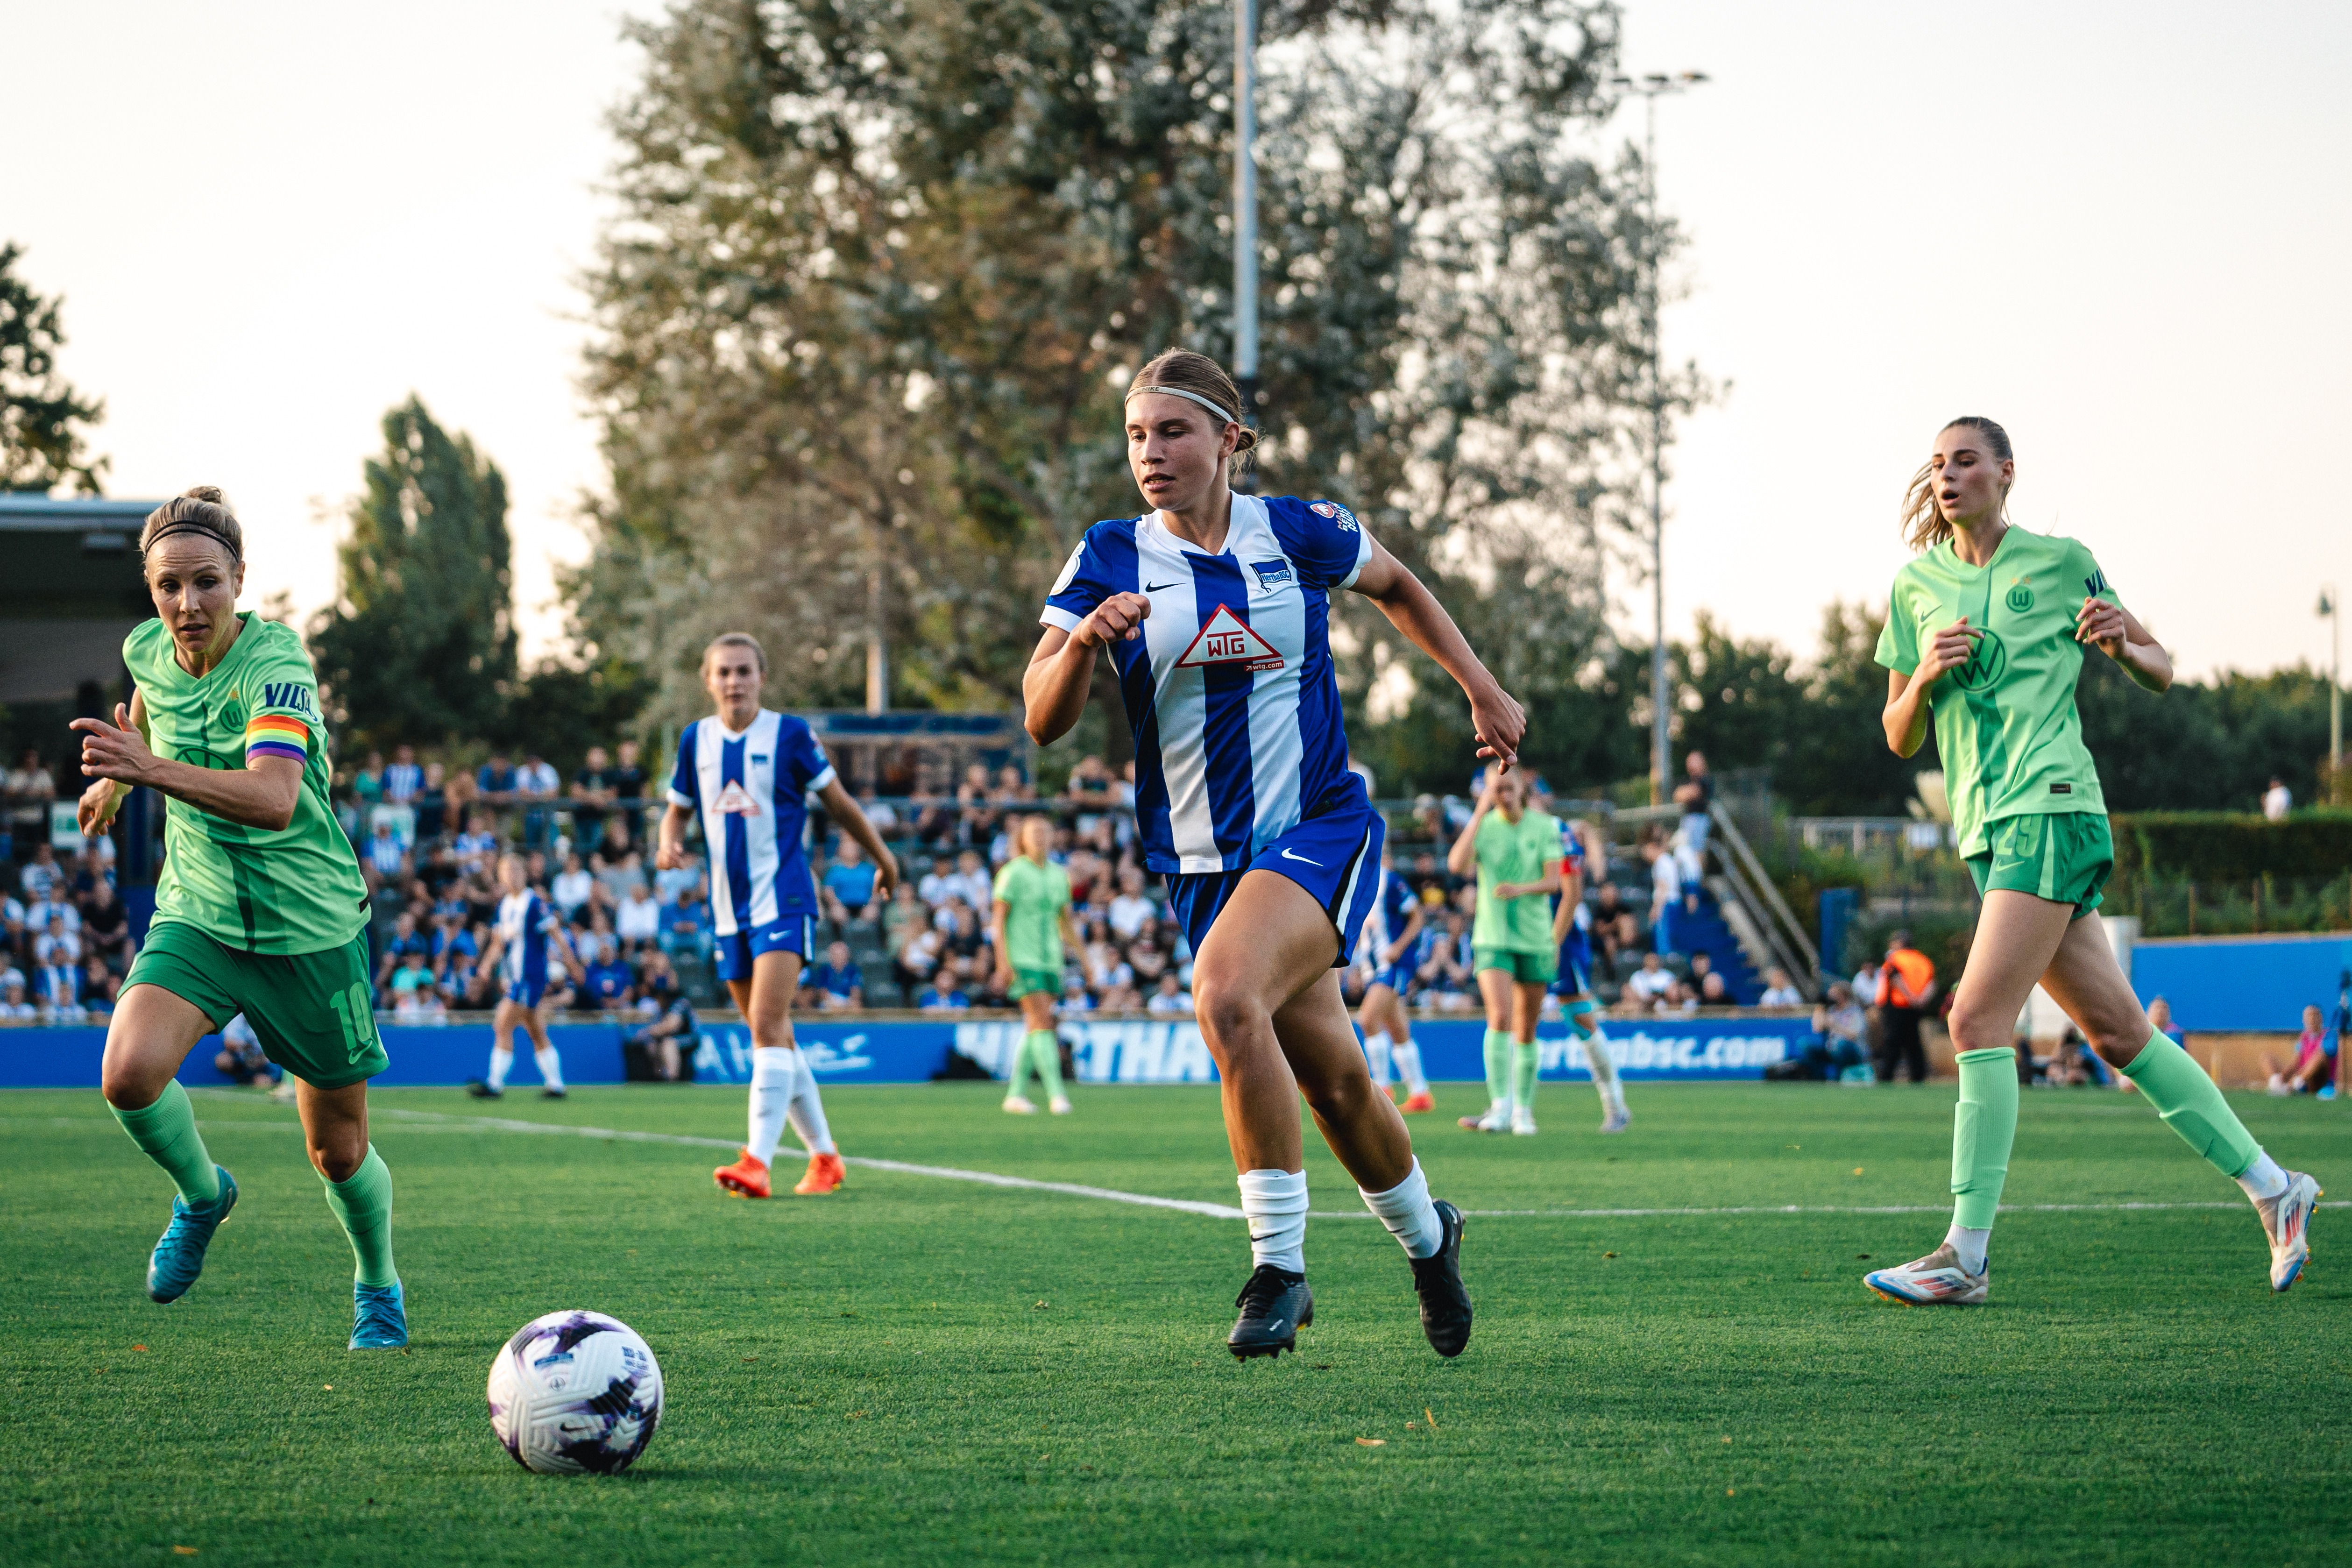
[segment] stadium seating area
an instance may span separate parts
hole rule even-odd
[[[585,972],[562,988],[567,1010],[659,1012],[680,991],[700,1005],[725,1005],[710,963],[713,942],[707,867],[698,859],[670,872],[652,867],[650,836],[660,796],[633,742],[593,750],[568,785],[541,758],[493,756],[476,769],[451,769],[402,747],[389,763],[372,753],[338,781],[337,805],[374,895],[371,931],[379,1010],[399,1021],[425,1022],[494,1005],[497,986],[481,964],[496,910],[495,862],[509,847],[526,855],[534,884],[566,918]],[[875,867],[818,813],[810,852],[822,907],[816,954],[803,975],[803,1008],[957,1010],[1008,1006],[996,981],[988,921],[993,872],[1012,852],[1008,829],[1016,816],[1043,811],[1057,823],[1057,851],[1071,877],[1082,943],[1068,958],[1064,1010],[1189,1016],[1192,953],[1138,853],[1129,782],[1092,756],[1044,799],[1018,768],[970,767],[951,795],[864,800],[903,868],[895,898],[877,900]],[[111,842],[61,858],[29,827],[55,788],[36,757],[8,773],[11,809],[25,817],[6,903],[6,964],[0,964],[0,1017],[54,1022],[103,1016],[136,945],[114,882]],[[1608,874],[1590,885],[1597,990],[1622,1011],[1685,1011],[1753,996],[1757,982],[1694,879],[1662,922],[1648,886],[1656,855],[1618,846]],[[1426,911],[1409,1003],[1439,1012],[1478,1008],[1469,937],[1475,889],[1444,869],[1444,845],[1469,815],[1464,798],[1426,796],[1387,805],[1396,870],[1413,884]]]

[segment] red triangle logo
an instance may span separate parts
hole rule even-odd
[[[1221,604],[1178,662],[1178,668],[1192,668],[1238,663],[1250,671],[1277,670],[1285,666],[1283,657],[1270,643],[1237,616],[1230,606]]]

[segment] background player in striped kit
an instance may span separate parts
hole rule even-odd
[[[1358,952],[1369,976],[1358,1014],[1373,1085],[1386,1093],[1391,1079],[1391,1064],[1408,1090],[1401,1110],[1409,1115],[1434,1110],[1433,1097],[1424,1075],[1404,1001],[1413,969],[1412,958],[1424,921],[1421,902],[1411,885],[1394,870],[1392,855],[1384,849],[1379,886]]]
[[[1632,1120],[1600,1019],[1590,980],[1591,963],[1590,914],[1582,901],[1587,861],[1606,867],[1606,846],[1582,820],[1564,820],[1561,830],[1560,893],[1553,919],[1552,936],[1558,946],[1558,973],[1551,990],[1560,1000],[1564,1017],[1579,1035],[1593,1083],[1604,1107],[1603,1133],[1622,1132]]]
[[[1307,1199],[1298,1102],[1303,1093],[1328,1145],[1411,1259],[1425,1335],[1444,1356],[1467,1345],[1473,1310],[1457,1269],[1463,1216],[1432,1196],[1398,1109],[1372,1087],[1339,984],[1370,905],[1385,830],[1348,757],[1327,627],[1332,592],[1350,588],[1374,600],[1397,627],[1462,684],[1483,754],[1508,763],[1525,729],[1524,714],[1474,655],[1442,605],[1336,502],[1234,494],[1228,470],[1257,435],[1234,416],[1239,395],[1222,368],[1200,353],[1170,350],[1143,368],[1129,389],[1125,420],[1130,471],[1152,512],[1094,524],[1066,564],[1039,618],[1046,625],[1024,679],[1028,731],[1042,744],[1066,733],[1083,711],[1100,653],[1109,652],[1137,746],[1136,815],[1149,868],[1168,876],[1172,904],[1194,948],[1197,1016],[1220,1069],[1223,1106],[1255,1262],[1227,1344],[1237,1357],[1280,1353],[1312,1318],[1302,1253]]]
[[[787,1120],[811,1152],[808,1167],[793,1191],[803,1195],[830,1194],[843,1184],[845,1170],[829,1130],[814,1071],[794,1042],[790,1010],[802,968],[811,955],[817,898],[806,858],[807,796],[818,795],[832,820],[865,848],[877,868],[877,903],[887,903],[898,879],[897,860],[836,774],[807,722],[759,706],[768,665],[761,646],[747,633],[730,632],[714,638],[703,654],[702,675],[716,713],[688,725],[681,737],[655,860],[663,870],[681,865],[685,827],[698,810],[710,861],[717,970],[753,1036],[748,1144],[739,1161],[712,1173],[719,1187],[750,1199],[772,1194],[770,1169]]]
[[[536,1064],[542,1077],[542,1098],[565,1098],[560,1056],[548,1033],[546,1020],[551,979],[559,966],[579,981],[585,973],[553,907],[529,885],[527,863],[520,855],[510,852],[500,856],[498,873],[502,891],[489,951],[483,957],[484,967],[496,966],[502,986],[493,1018],[493,1040],[488,1079],[467,1085],[476,1098],[499,1098],[513,1061],[512,1033],[519,1024],[532,1042]]]

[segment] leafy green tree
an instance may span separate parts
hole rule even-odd
[[[602,331],[588,365],[614,488],[591,520],[594,557],[568,581],[583,646],[647,668],[664,717],[696,710],[695,657],[710,632],[736,625],[764,637],[786,701],[852,701],[862,683],[861,643],[880,616],[900,703],[999,707],[1015,702],[1042,595],[1087,523],[1135,511],[1118,422],[1123,384],[1152,352],[1174,344],[1228,353],[1231,10],[1193,0],[1003,0],[911,9],[874,0],[689,0],[632,30],[648,59],[641,87],[618,113],[620,207],[591,287]],[[1622,166],[1600,167],[1577,146],[1609,107],[1615,13],[1578,0],[1304,0],[1266,9],[1261,178],[1266,487],[1347,500],[1466,618],[1485,592],[1544,595],[1594,567],[1640,362],[1636,261],[1664,240],[1642,228]],[[1349,609],[1350,705],[1401,653],[1384,619]],[[1591,598],[1569,595],[1575,615],[1599,626]]]
[[[339,549],[341,592],[337,602],[314,620],[310,639],[334,722],[365,745],[499,735],[517,672],[506,480],[495,464],[477,451],[467,436],[446,433],[414,394],[383,419],[383,451],[364,464],[364,493],[352,505],[350,533]]]
[[[110,459],[86,458],[86,436],[80,426],[102,421],[104,401],[85,399],[57,372],[56,353],[66,342],[60,323],[61,297],[43,298],[15,271],[24,249],[14,242],[0,242],[0,490],[46,492],[62,484],[89,497],[99,495]]]

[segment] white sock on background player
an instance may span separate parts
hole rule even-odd
[[[1391,1080],[1391,1037],[1386,1031],[1366,1035],[1364,1048],[1372,1082],[1376,1088],[1385,1089]]]
[[[1416,1042],[1407,1040],[1392,1042],[1391,1052],[1395,1069],[1404,1082],[1410,1096],[1430,1092],[1423,1068],[1420,1048]]]
[[[749,1153],[763,1163],[772,1164],[783,1132],[793,1092],[798,1078],[797,1050],[792,1047],[754,1047],[749,1097]]]
[[[788,1112],[791,1126],[811,1153],[837,1153],[819,1094],[816,1078],[804,1052],[795,1047],[790,1054],[795,1058],[797,1068]]]
[[[491,1052],[488,1075],[486,1080],[488,1087],[494,1090],[502,1090],[513,1063],[514,1054],[511,1048],[494,1046]]]
[[[1249,1224],[1254,1265],[1270,1265],[1291,1273],[1304,1274],[1303,1245],[1308,1201],[1306,1173],[1255,1169],[1237,1176],[1242,1209]]]
[[[1413,1258],[1434,1256],[1443,1243],[1443,1225],[1433,1207],[1424,1174],[1416,1158],[1406,1179],[1389,1191],[1376,1194],[1359,1187],[1363,1201]]]
[[[563,1089],[560,1056],[556,1048],[551,1045],[546,1047],[534,1049],[534,1058],[547,1089],[560,1090]]]
[[[1603,1100],[1605,1110],[1613,1114],[1625,1110],[1624,1094],[1606,1040],[1596,1025],[1592,1033],[1585,1037],[1581,1043],[1597,1092]]]

